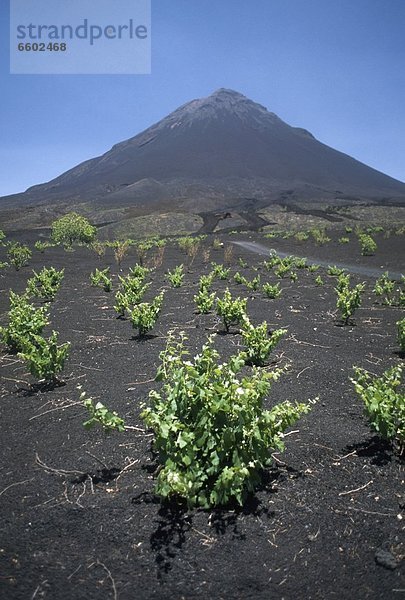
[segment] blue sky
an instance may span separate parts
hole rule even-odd
[[[9,1],[0,0],[0,195],[19,192],[31,185],[49,180],[82,161],[104,153],[114,144],[138,133],[182,104],[194,98],[206,96],[219,87],[232,88],[259,102],[290,124],[308,129],[321,141],[403,181],[405,174],[405,0],[187,0],[152,0],[152,75],[9,75]],[[114,0],[118,10],[120,0]]]

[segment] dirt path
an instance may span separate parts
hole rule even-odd
[[[327,267],[332,264],[338,267],[353,273],[373,278],[379,276],[385,271],[384,267],[378,268],[367,267],[346,263],[332,261],[327,261],[315,258],[307,257],[308,264],[318,264],[324,267]],[[232,241],[232,243],[257,254],[268,256],[275,254],[282,258],[286,257],[290,253],[275,250],[257,242],[243,241]],[[403,274],[395,271],[388,271],[388,278],[400,281]]]

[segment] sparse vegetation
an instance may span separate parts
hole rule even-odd
[[[64,276],[64,268],[59,271],[52,267],[48,268],[44,266],[39,273],[33,271],[33,276],[27,281],[27,292],[29,296],[41,298],[47,301],[53,301],[59,289]]]

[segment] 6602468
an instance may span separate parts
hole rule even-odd
[[[56,42],[43,43],[45,42],[37,43],[32,43],[26,42],[28,43],[19,43],[17,47],[19,51],[31,52],[31,51],[35,52],[56,51],[60,51],[65,52],[67,49],[67,44],[64,42],[60,43]]]

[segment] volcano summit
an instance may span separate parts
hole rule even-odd
[[[213,212],[220,210],[256,210],[275,203],[326,202],[331,203],[376,202],[405,203],[405,184],[386,175],[316,140],[313,135],[304,129],[290,126],[273,113],[239,93],[228,89],[219,89],[210,96],[188,102],[157,123],[135,136],[114,146],[102,156],[85,161],[49,182],[29,188],[26,193],[0,198],[0,208],[32,205],[85,204],[97,210],[131,209],[132,214],[143,214],[160,211],[170,212],[180,210],[191,213]]]

